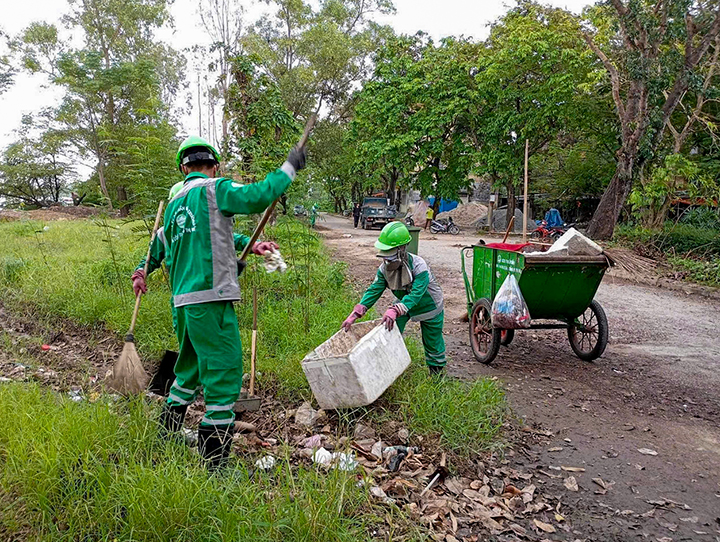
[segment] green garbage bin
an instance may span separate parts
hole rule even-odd
[[[416,226],[408,226],[408,229],[411,236],[411,240],[408,246],[408,251],[412,254],[418,254],[419,246],[419,237],[421,228]]]

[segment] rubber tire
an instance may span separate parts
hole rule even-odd
[[[501,334],[500,344],[503,346],[509,346],[514,339],[514,335],[515,329],[507,329],[505,330],[501,330],[500,336]]]
[[[458,235],[460,232],[459,226],[453,225],[449,227],[449,233],[451,233],[453,235]]]
[[[475,344],[473,322],[475,314],[481,309],[487,311],[488,318],[490,318],[491,312],[491,303],[485,298],[480,298],[473,306],[469,320],[469,333],[470,343],[473,354],[477,361],[486,364],[490,364],[496,357],[500,348],[500,329],[492,329],[492,335],[487,352],[483,353],[478,351]]]
[[[533,231],[530,235],[530,238],[533,239],[541,240],[543,237],[541,233],[540,232],[536,230],[537,231]]]
[[[598,335],[598,339],[593,349],[589,351],[580,350],[574,341],[574,326],[568,326],[568,337],[571,347],[576,355],[582,360],[590,362],[600,357],[606,349],[609,335],[609,330],[607,317],[604,310],[598,301],[594,300],[590,303],[589,308],[595,315],[597,321]]]
[[[432,225],[431,224],[430,229],[431,233],[436,234],[440,233],[441,231],[441,229],[436,226]]]
[[[551,239],[553,243],[559,239],[563,234],[564,233],[556,232],[552,232],[550,235],[550,239]]]

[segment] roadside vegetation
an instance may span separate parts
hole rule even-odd
[[[615,235],[615,241],[619,244],[631,248],[642,255],[665,261],[669,265],[672,276],[682,279],[720,288],[720,215],[714,210],[707,208],[698,208],[684,214],[679,221],[666,221],[661,228],[650,228],[638,226],[620,226]]]
[[[31,384],[0,384],[0,501],[5,512],[0,529],[16,535],[25,531],[41,538],[76,540],[89,537],[181,540],[209,539],[256,539],[281,540],[291,535],[301,540],[342,540],[367,537],[376,515],[370,507],[366,491],[356,487],[356,477],[332,471],[330,475],[292,466],[289,461],[279,461],[276,471],[249,479],[246,473],[232,483],[207,477],[194,455],[177,446],[161,447],[156,442],[154,421],[157,407],[138,401],[115,400],[95,393],[95,402],[76,403]],[[141,221],[88,220],[48,222],[8,222],[0,224],[0,291],[6,311],[32,312],[39,320],[77,323],[120,340],[130,321],[133,300],[129,277],[144,253],[149,237]],[[287,274],[267,274],[256,258],[242,275],[243,302],[236,304],[247,361],[249,357],[249,332],[252,320],[252,289],[257,287],[259,302],[258,381],[261,394],[279,399],[287,409],[313,399],[299,363],[305,354],[332,335],[355,303],[355,294],[346,282],[344,263],[330,261],[318,237],[300,222],[282,217],[265,237],[278,241],[289,264]],[[375,405],[341,414],[339,427],[350,432],[359,420],[381,428],[390,421],[406,426],[413,440],[419,437],[463,460],[499,447],[506,410],[503,393],[494,380],[484,379],[468,383],[449,379],[429,380],[418,342],[408,336],[413,365]],[[161,270],[151,276],[136,330],[136,343],[144,361],[158,360],[165,349],[177,349],[170,316],[169,291]],[[10,339],[3,336],[2,348],[6,355],[15,356]],[[238,224],[246,232],[250,224]]]

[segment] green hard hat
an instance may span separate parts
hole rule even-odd
[[[168,200],[168,201],[172,200],[183,187],[184,185],[184,181],[179,181],[172,186],[169,193]]]
[[[375,243],[375,248],[382,251],[394,248],[407,244],[411,241],[411,236],[405,224],[398,222],[389,222],[382,230],[378,239]]]
[[[176,155],[176,164],[179,170],[182,164],[191,162],[183,162],[183,158],[185,158],[185,151],[192,148],[198,147],[207,149],[212,156],[201,156],[196,159],[198,160],[214,158],[216,162],[220,163],[220,155],[216,149],[206,140],[202,137],[193,135],[186,138],[181,144]],[[201,152],[197,154],[203,154]]]

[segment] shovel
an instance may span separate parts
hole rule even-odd
[[[107,386],[112,389],[124,395],[141,393],[145,388],[149,377],[143,367],[134,343],[134,332],[142,297],[142,292],[138,292],[130,325],[122,352],[111,373],[107,379]],[[147,275],[152,246],[154,240],[156,236],[162,212],[164,201],[160,201],[144,266],[145,275]]]
[[[255,384],[256,364],[257,342],[257,288],[253,288],[253,321],[251,343],[251,359],[250,378],[247,392],[243,390],[240,395],[234,406],[234,412],[255,411],[260,409],[261,398],[254,394]]]

